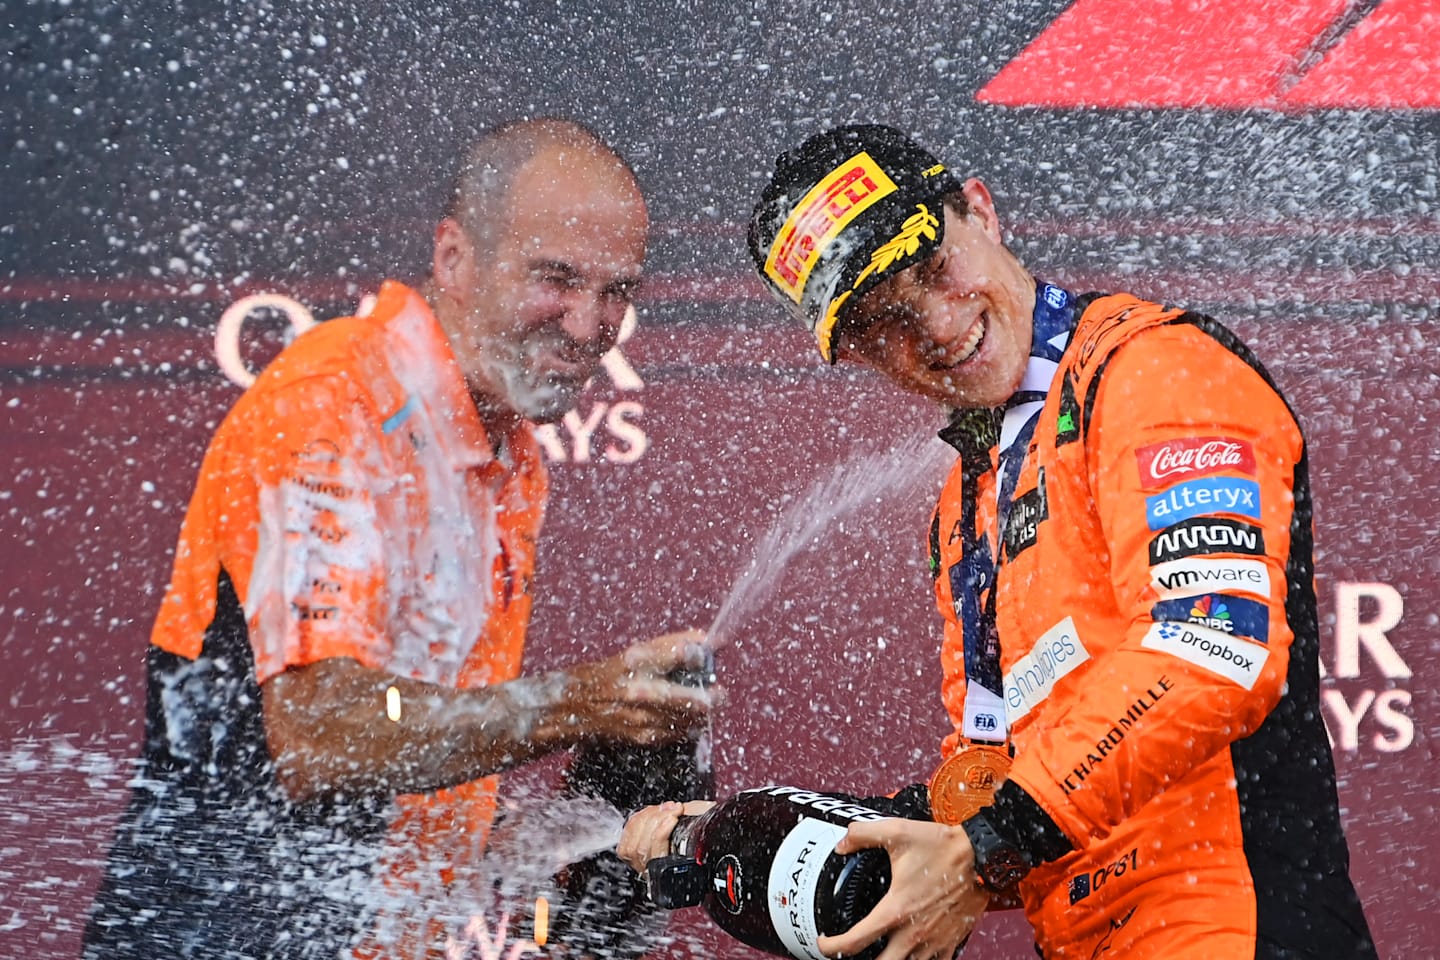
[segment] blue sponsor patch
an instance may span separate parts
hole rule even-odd
[[[1150,530],[1160,530],[1180,521],[1201,515],[1221,513],[1239,514],[1260,519],[1260,495],[1258,482],[1228,477],[1207,477],[1181,483],[1146,499],[1147,524]]]
[[[1194,624],[1268,644],[1269,607],[1264,603],[1226,594],[1211,593],[1157,602],[1151,609],[1152,619],[1158,622],[1177,622]]]

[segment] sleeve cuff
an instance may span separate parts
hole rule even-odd
[[[1074,850],[1073,844],[1037,802],[1014,781],[1006,781],[996,793],[993,803],[982,811],[992,828],[1003,838],[1029,855],[1035,865],[1058,859]]]
[[[888,816],[917,820],[933,820],[928,797],[928,785],[924,783],[916,783],[907,786],[888,796],[875,796],[861,798],[858,802]]]

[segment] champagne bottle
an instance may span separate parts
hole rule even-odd
[[[640,955],[653,948],[667,920],[648,899],[640,879],[611,849],[600,852],[565,866],[552,880],[557,897],[549,912],[549,941],[566,945],[573,953],[618,958]],[[641,808],[669,800],[708,799],[714,796],[713,770],[710,763],[708,731],[701,731],[684,741],[656,747],[598,741],[577,746],[566,774],[567,793],[605,800],[626,816]],[[714,681],[713,661],[708,656],[704,664],[693,670],[678,669],[668,676],[672,682],[701,687]]]
[[[880,819],[888,815],[845,795],[807,791],[792,786],[773,786],[739,793],[697,817],[683,819],[671,838],[672,856],[652,861],[645,874],[652,901],[668,909],[702,904],[715,922],[731,936],[762,951],[797,960],[825,960],[816,945],[817,936],[843,933],[870,912],[889,889],[890,862],[884,850],[869,849],[842,856],[833,851],[850,823]],[[870,960],[884,948],[883,938],[856,955],[862,960]]]

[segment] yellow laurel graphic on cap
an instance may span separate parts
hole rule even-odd
[[[919,249],[921,238],[935,240],[939,219],[931,214],[925,204],[917,204],[917,212],[905,220],[899,233],[874,251],[870,262],[857,278],[851,289],[858,287],[863,280],[872,273],[887,270],[899,257],[912,255]]]
[[[816,338],[823,359],[829,363],[832,358],[832,333],[837,322],[840,308],[853,293],[853,289],[842,293],[831,301],[824,316],[816,328]]]
[[[870,262],[854,281],[850,290],[843,292],[830,302],[823,317],[816,327],[816,337],[823,359],[830,362],[832,350],[831,340],[841,307],[851,295],[870,274],[886,270],[903,256],[913,255],[918,249],[922,238],[934,241],[939,223],[938,218],[930,212],[925,204],[917,204],[917,212],[905,220],[899,233],[878,248],[872,253]]]

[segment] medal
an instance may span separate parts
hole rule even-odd
[[[1013,762],[1006,747],[968,743],[941,763],[929,781],[929,798],[934,821],[948,825],[957,825],[991,803],[995,792],[1004,781]]]

